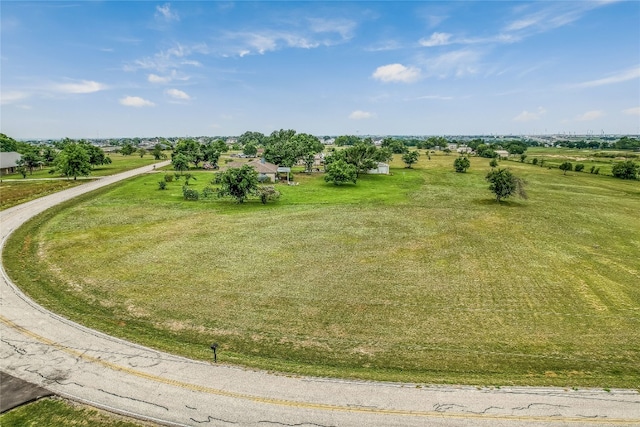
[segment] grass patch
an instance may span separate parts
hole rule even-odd
[[[124,417],[86,406],[64,400],[46,398],[19,407],[0,415],[0,424],[4,427],[23,427],[27,426],[50,427],[70,427],[81,426],[104,427],[134,427],[151,426],[152,424],[136,420],[132,420]]]
[[[256,200],[240,205],[218,199],[187,202],[182,199],[181,181],[170,183],[168,190],[157,190],[161,173],[143,176],[80,198],[42,214],[12,235],[3,256],[8,273],[27,293],[52,310],[105,332],[193,358],[210,359],[209,343],[218,341],[220,361],[294,373],[423,383],[512,384],[640,388],[640,230],[637,225],[640,197],[639,183],[586,174],[567,175],[528,164],[508,162],[509,167],[528,182],[529,201],[513,200],[497,205],[487,187],[488,159],[472,158],[468,173],[453,172],[454,156],[433,156],[430,161],[424,157],[410,170],[395,166],[392,176],[363,176],[355,186],[336,187],[324,182],[321,175],[296,174],[297,186],[279,185],[281,201],[265,205]],[[214,175],[199,171],[191,185],[202,190]]]
[[[65,180],[53,181],[20,180],[22,181],[0,182],[0,210],[3,210],[62,190],[78,185],[82,184],[82,181]]]

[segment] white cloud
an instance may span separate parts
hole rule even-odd
[[[349,115],[349,119],[357,120],[368,119],[374,117],[374,113],[359,110],[355,110]]]
[[[601,110],[592,110],[580,115],[575,118],[576,121],[589,121],[597,119],[604,116],[606,114]]]
[[[83,81],[75,83],[68,83],[56,84],[52,86],[52,89],[57,92],[67,93],[74,94],[80,94],[91,93],[107,89],[107,86],[99,82],[83,80]]]
[[[427,95],[423,96],[420,96],[412,99],[419,100],[424,100],[422,99],[431,100],[450,100],[454,99],[454,98],[450,96],[432,95]]]
[[[14,91],[4,92],[0,93],[0,104],[4,105],[7,104],[12,104],[18,101],[28,98],[30,94],[26,92]]]
[[[378,67],[373,74],[372,77],[383,82],[400,82],[409,83],[417,81],[420,77],[420,69],[415,67],[407,67],[401,64],[397,63]]]
[[[483,53],[479,50],[464,49],[452,51],[435,57],[430,57],[424,60],[424,66],[426,67],[428,75],[434,75],[443,78],[450,75],[461,76],[477,73],[479,67],[478,62]]]
[[[155,74],[149,74],[148,79],[149,82],[154,83],[162,84],[167,83],[171,81],[171,77],[167,76],[162,77]]]
[[[337,33],[345,40],[350,39],[357,24],[354,21],[345,19],[336,19],[314,18],[309,19],[311,32],[320,33],[329,33],[333,32]]]
[[[165,92],[166,94],[175,99],[182,100],[190,100],[191,98],[188,94],[180,90],[176,89],[167,89]]]
[[[622,112],[627,115],[635,115],[640,116],[640,106],[638,107],[634,107],[623,110]]]
[[[531,121],[538,120],[548,112],[542,107],[538,107],[537,112],[530,112],[526,110],[523,111],[513,119],[513,121],[520,122],[527,122]]]
[[[580,83],[570,86],[573,87],[577,87],[581,88],[586,87],[594,87],[606,85],[619,83],[631,80],[640,78],[640,66],[638,67],[622,71],[604,78]]]
[[[448,33],[444,33],[434,32],[429,39],[421,39],[419,42],[420,45],[426,47],[442,46],[445,45],[450,44],[450,40],[452,35]]]
[[[166,3],[161,6],[156,6],[156,11],[155,18],[164,20],[168,22],[173,21],[178,21],[179,17],[177,13],[171,10],[171,6],[170,3]]]
[[[119,102],[121,105],[140,108],[141,107],[152,106],[156,106],[153,102],[146,100],[140,97],[134,96],[127,96],[125,97],[120,99]]]

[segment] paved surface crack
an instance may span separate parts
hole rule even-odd
[[[161,408],[169,412],[169,408],[164,406],[147,401],[130,397],[126,396],[119,395],[115,393],[112,393],[102,389],[98,389],[98,391],[117,397],[121,398],[138,402],[144,403]]]

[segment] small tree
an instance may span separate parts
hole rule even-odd
[[[186,200],[195,201],[199,200],[199,195],[198,191],[191,188],[186,185],[182,187],[183,195],[184,199]]]
[[[580,172],[584,169],[585,165],[579,163],[575,165],[574,170],[574,171],[579,172]]]
[[[277,200],[280,196],[280,192],[276,190],[274,186],[270,185],[266,185],[264,186],[260,186],[257,193],[262,203],[265,204],[270,200]]]
[[[243,203],[250,195],[257,194],[258,186],[257,172],[250,166],[245,164],[240,168],[230,168],[224,172],[216,174],[215,182],[220,185],[218,192],[219,197],[229,196],[235,199],[237,203]]]
[[[523,154],[520,155],[520,162],[523,163],[524,163],[526,158],[527,158],[527,155],[523,153]]]
[[[405,164],[407,168],[412,168],[413,164],[417,163],[419,156],[419,152],[416,150],[408,152],[407,152],[402,155],[402,160]]]
[[[640,165],[635,164],[633,161],[629,160],[624,162],[617,162],[612,168],[612,176],[622,179],[629,179],[634,180],[637,176],[640,169]]]
[[[533,158],[532,160],[532,164],[535,165],[539,164],[538,163],[538,159],[537,158]]]
[[[146,149],[142,148],[139,148],[137,151],[137,152],[141,159],[142,158],[143,158],[146,153]]]
[[[511,173],[508,169],[494,169],[487,174],[486,179],[490,184],[489,189],[496,195],[496,199],[498,203],[504,198],[510,197],[515,194],[524,199],[526,199],[527,195],[524,188],[525,182]]]
[[[82,144],[74,143],[68,143],[55,159],[53,168],[48,173],[55,173],[57,172],[68,177],[73,177],[75,181],[78,176],[88,176],[91,170],[90,157]]]
[[[498,160],[495,158],[493,158],[490,162],[489,164],[491,168],[494,168],[498,166]]]
[[[461,156],[454,160],[454,167],[455,171],[461,173],[465,173],[468,168],[470,167],[470,163],[469,159],[463,156]]]
[[[158,184],[159,190],[165,190],[167,187],[167,182],[163,180],[162,181],[158,181]]]
[[[335,185],[340,185],[351,182],[356,183],[357,179],[357,171],[355,166],[346,162],[340,158],[339,160],[332,162],[329,166],[328,164],[324,178],[325,182],[331,182]]]
[[[186,155],[179,153],[178,154],[174,154],[171,161],[175,170],[179,172],[183,172],[189,169],[189,159]]]
[[[571,171],[573,168],[571,163],[567,161],[564,161],[558,168],[564,172],[563,174],[564,174],[565,176],[567,171]]]

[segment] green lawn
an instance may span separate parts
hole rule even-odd
[[[0,424],[4,427],[71,427],[80,426],[103,427],[138,427],[149,426],[153,424],[127,418],[78,404],[58,399],[50,399],[46,398],[19,407],[0,415]]]
[[[11,207],[64,189],[73,186],[82,184],[83,180],[75,181],[72,179],[61,178],[57,175],[53,175],[49,173],[49,167],[34,171],[31,175],[28,173],[26,178],[23,178],[21,174],[16,173],[2,176],[2,182],[0,182],[0,210],[6,209]],[[117,154],[112,154],[112,164],[99,166],[93,169],[88,177],[98,177],[116,174],[122,172],[158,162],[150,156],[145,156],[143,159],[138,156],[124,156]],[[60,178],[53,181],[50,180],[53,178]]]
[[[529,200],[512,199],[497,205],[484,180],[490,160],[473,157],[467,174],[453,173],[454,156],[422,156],[413,169],[404,169],[396,158],[391,176],[363,176],[356,185],[337,187],[324,183],[321,174],[295,176],[298,186],[279,185],[281,201],[264,205],[254,201],[240,205],[218,199],[184,202],[180,182],[170,183],[166,191],[157,190],[163,172],[131,180],[51,210],[16,232],[4,253],[6,269],[22,288],[49,308],[108,333],[193,358],[210,359],[210,342],[219,342],[219,361],[293,373],[399,381],[493,385],[517,384],[640,388],[640,225],[640,183],[585,173],[568,173],[516,162],[500,162],[528,182]],[[195,171],[194,188],[203,189],[214,174]]]

